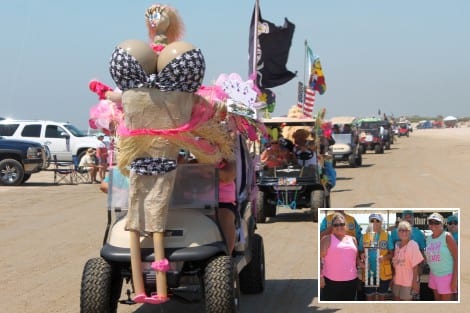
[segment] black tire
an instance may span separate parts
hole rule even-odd
[[[24,174],[24,170],[22,164],[18,161],[14,159],[5,159],[0,162],[0,185],[11,186],[15,186],[20,185],[23,181]]]
[[[356,162],[357,166],[360,166],[358,167],[362,166],[362,154],[358,154],[356,157]]]
[[[240,291],[237,271],[233,264],[231,256],[219,256],[208,263],[204,271],[204,275],[203,279],[204,287],[205,311],[208,313],[234,313],[239,312]]]
[[[391,148],[390,140],[389,142],[388,140],[385,144],[385,148],[386,150],[390,150]]]
[[[313,190],[310,195],[310,208],[312,212],[313,216],[313,222],[318,222],[318,209],[326,206],[326,203],[325,194],[324,190]]]
[[[264,246],[262,237],[258,234],[254,234],[253,236],[251,245],[252,259],[248,265],[244,267],[240,274],[239,278],[240,282],[240,288],[243,293],[248,294],[255,294],[263,292],[265,285],[265,267]]]
[[[363,154],[367,152],[367,150],[365,146],[366,145],[360,145],[359,150],[360,153]]]
[[[122,287],[122,279],[117,269],[113,269],[111,265],[102,258],[94,258],[87,261],[83,270],[80,294],[80,313],[116,313],[119,299]]]
[[[354,154],[350,154],[348,157],[349,166],[353,168],[357,166],[356,162],[356,158],[355,158]]]
[[[30,179],[31,175],[31,173],[25,173],[23,176],[22,183],[23,183]]]
[[[382,153],[381,152],[381,146],[377,144],[376,146],[375,144],[374,150],[376,154]]]
[[[264,192],[260,191],[258,191],[257,196],[257,208],[256,219],[257,223],[265,223],[266,221],[266,216],[264,210],[266,205],[265,202],[264,196]]]

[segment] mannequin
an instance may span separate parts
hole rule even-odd
[[[175,42],[163,48],[158,58],[149,45],[141,41],[129,40],[120,44],[114,51],[110,64],[110,72],[117,86],[123,91],[122,100],[127,131],[121,134],[119,161],[118,165],[122,172],[129,175],[130,186],[128,219],[126,225],[126,230],[130,231],[130,244],[133,281],[136,293],[135,302],[158,304],[168,301],[166,274],[169,268],[169,264],[164,255],[164,234],[169,201],[174,185],[176,162],[179,149],[186,144],[205,141],[200,139],[191,141],[192,132],[198,129],[191,124],[194,118],[193,110],[194,106],[210,108],[202,97],[195,94],[202,83],[205,65],[201,51],[187,42]],[[151,266],[156,272],[157,292],[149,297],[145,293],[142,271],[140,244],[140,234],[149,234],[153,237],[155,261]],[[198,118],[196,125],[205,124],[210,127],[210,114],[206,114],[206,120]],[[222,157],[221,153],[214,153],[214,159],[218,160]],[[227,142],[221,133],[220,142]],[[202,155],[206,146],[201,146]],[[216,151],[220,150],[215,146],[211,146]]]
[[[183,22],[176,9],[164,4],[153,4],[145,11],[145,21],[148,33],[149,46],[154,50],[157,55],[161,52],[166,45],[181,39],[183,37],[184,27]],[[100,99],[106,99],[116,103],[121,103],[122,99],[122,95],[121,92],[113,91],[112,88],[96,80],[92,80],[89,85],[91,91],[97,93]]]

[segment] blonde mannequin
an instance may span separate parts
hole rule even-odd
[[[181,146],[178,142],[148,131],[163,132],[167,129],[175,129],[189,122],[195,101],[200,101],[200,97],[194,94],[202,82],[205,65],[202,55],[193,45],[182,42],[175,42],[165,47],[161,52],[157,63],[157,56],[145,41],[127,40],[119,45],[113,54],[110,65],[111,75],[119,88],[123,90],[122,99],[126,128],[137,133],[120,139],[119,167],[123,173],[129,173],[130,188],[129,197],[129,209],[126,227],[130,232],[131,265],[136,296],[133,300],[139,303],[159,304],[168,301],[166,274],[169,264],[164,251],[164,235],[170,197],[172,193],[176,171],[176,160]],[[157,292],[149,297],[145,293],[142,271],[140,244],[140,237],[142,233],[152,234],[155,260],[151,266],[156,272]],[[186,57],[192,59],[197,66],[192,67],[185,73],[181,70],[172,73],[172,69],[187,65],[178,58],[185,53],[189,53]],[[183,81],[182,87],[168,79],[168,75],[185,75],[176,82]],[[167,68],[172,61],[172,66]],[[152,170],[148,171],[149,166]]]
[[[148,37],[150,45],[157,55],[163,50],[166,45],[181,39],[184,31],[184,24],[176,9],[164,4],[153,4],[145,11],[145,21],[148,32]],[[122,93],[108,90],[103,93],[105,98],[114,102],[119,103],[122,101]]]

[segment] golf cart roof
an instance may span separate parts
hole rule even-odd
[[[314,126],[315,124],[315,119],[313,118],[303,118],[281,117],[271,117],[273,118],[266,119],[262,119],[261,122],[267,126],[279,126],[283,124],[287,124],[289,126]]]
[[[330,119],[330,121],[333,125],[336,124],[341,125],[348,124],[352,124],[355,119],[356,121],[356,117],[340,116],[338,117],[334,117]]]

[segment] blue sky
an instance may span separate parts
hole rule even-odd
[[[259,0],[263,17],[279,26],[287,16],[296,26],[287,69],[298,72],[297,78],[282,86],[273,89],[277,96],[276,115],[284,115],[296,101],[297,82],[304,79],[304,40],[319,55],[324,69],[328,90],[323,96],[317,95],[315,111],[326,107],[328,117],[340,115],[368,116],[376,114],[378,110],[395,116],[416,114],[432,116],[439,115],[470,116],[470,97],[468,91],[470,83],[470,1],[462,0],[437,1],[433,0],[357,1],[281,0]],[[89,108],[97,103],[97,97],[88,90],[88,81],[94,77],[114,86],[108,72],[108,60],[115,45],[127,39],[147,39],[144,17],[145,8],[156,2],[131,0],[95,1],[50,0],[46,1],[18,0],[4,3],[0,12],[0,28],[2,32],[0,91],[3,96],[0,107],[0,116],[25,119],[46,119],[71,122],[86,130]],[[237,72],[247,79],[248,63],[248,34],[254,0],[226,1],[207,0],[203,1],[162,1],[178,9],[186,25],[185,39],[202,49],[207,65],[205,84],[210,84],[222,73]]]

